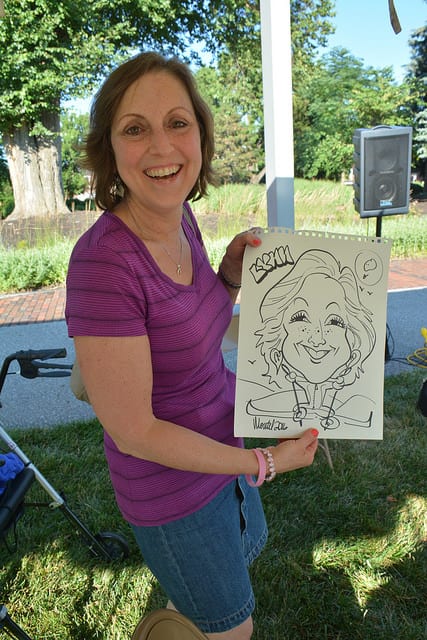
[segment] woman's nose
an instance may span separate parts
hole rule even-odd
[[[167,131],[162,128],[152,130],[151,135],[150,142],[150,146],[151,150],[157,153],[162,154],[169,152],[171,148],[171,142]]]
[[[316,345],[325,343],[322,324],[320,323],[316,326],[314,326],[311,332],[310,336],[309,341]]]

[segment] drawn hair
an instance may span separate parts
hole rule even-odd
[[[89,132],[85,142],[82,166],[92,172],[92,180],[96,193],[96,204],[102,209],[113,209],[123,197],[126,187],[121,182],[117,172],[113,149],[111,143],[111,127],[116,113],[124,94],[131,85],[145,74],[153,72],[165,72],[170,74],[182,83],[190,98],[200,130],[202,161],[201,171],[196,182],[187,196],[186,200],[196,200],[206,195],[209,184],[216,185],[216,180],[212,165],[214,150],[214,126],[211,112],[199,92],[190,69],[176,58],[166,58],[154,52],[146,52],[132,58],[114,70],[103,84],[95,96],[91,107]]]
[[[340,371],[339,375],[343,376],[346,385],[351,384],[358,378],[363,370],[363,363],[372,351],[375,344],[375,332],[372,322],[372,312],[362,304],[359,296],[357,283],[353,271],[347,266],[341,267],[339,263],[331,253],[321,250],[307,250],[298,259],[289,273],[275,284],[265,295],[261,302],[260,312],[262,327],[254,333],[258,338],[257,344],[266,363],[268,369],[265,375],[272,382],[277,375],[277,369],[273,363],[272,352],[276,350],[281,350],[284,338],[284,315],[293,300],[310,276],[322,274],[327,278],[332,278],[341,286],[344,293],[345,308],[348,319],[346,335],[352,354],[352,359],[348,364],[345,371]]]

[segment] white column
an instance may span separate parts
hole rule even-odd
[[[290,26],[290,0],[261,0],[261,30],[265,142],[268,225],[294,228],[294,169],[293,136],[292,79],[291,33]]]

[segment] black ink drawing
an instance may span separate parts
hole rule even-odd
[[[382,405],[386,316],[387,267],[390,251],[390,243],[351,237],[331,237],[314,233],[271,230],[263,235],[263,243],[259,249],[250,248],[245,255],[240,318],[237,378],[235,431],[237,435],[264,437],[294,437],[310,427],[318,427],[322,438],[343,438],[378,439],[382,437]]]

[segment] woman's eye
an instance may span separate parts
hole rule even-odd
[[[172,128],[179,129],[179,128],[183,128],[187,126],[187,122],[186,122],[182,120],[173,120],[171,124]]]
[[[345,328],[345,324],[344,320],[340,316],[336,315],[329,317],[326,323],[328,325],[337,326],[343,329]]]
[[[127,127],[125,130],[126,135],[132,136],[136,136],[140,134],[142,132],[142,128],[138,125],[134,125]]]
[[[301,311],[295,313],[291,316],[290,321],[291,323],[298,322],[306,322],[308,321],[308,317],[306,313],[307,312]]]

